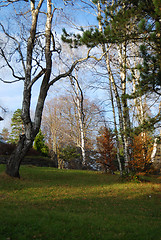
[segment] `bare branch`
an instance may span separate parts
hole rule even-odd
[[[37,10],[39,11],[44,0],[40,0],[37,6]]]
[[[67,72],[61,74],[56,77],[51,81],[50,81],[48,86],[50,87],[52,85],[57,81],[62,78],[64,78],[70,76],[70,75],[78,63],[81,63],[85,61],[90,58],[92,58],[96,60],[96,61],[100,61],[103,57],[105,54],[106,56],[106,52],[102,54],[100,58],[96,58],[96,57],[91,55],[90,57],[90,52],[92,48],[90,48],[87,53],[87,56],[85,58],[79,59],[75,61]]]
[[[77,64],[85,61],[91,57],[89,56],[91,48],[90,48],[87,53],[87,56],[86,57],[75,61],[72,65],[69,70],[64,73],[60,74],[51,81],[49,82],[48,87],[49,87],[59,80],[59,79],[67,77],[71,74]]]
[[[7,109],[1,106],[0,107],[5,114],[7,111]]]
[[[22,77],[16,75],[14,70],[7,59],[2,48],[0,48],[2,57],[3,57],[6,62],[6,63],[11,70],[12,72],[13,77],[18,79],[18,81],[22,80],[26,80],[24,79],[26,78]],[[16,81],[17,81],[17,80],[16,79]]]
[[[28,89],[30,89],[35,82],[46,72],[46,69],[42,69],[38,74],[36,77],[34,77],[28,86]]]
[[[3,25],[0,23],[0,25],[2,28],[2,29],[6,36],[13,40],[17,43],[18,47],[17,49],[20,55],[23,68],[25,74],[26,70],[25,65],[23,58],[23,55],[21,49],[20,44],[15,37],[12,36],[7,33]]]
[[[100,58],[98,58],[94,56],[90,56],[90,58],[95,59],[97,61],[103,60],[102,59],[107,53],[107,51],[103,53]]]
[[[0,7],[6,7],[10,4],[17,3],[18,2],[22,2],[20,1],[24,2],[28,2],[28,0],[5,0],[7,1],[3,0],[5,1],[0,1]]]
[[[83,104],[84,100],[83,92],[80,86],[78,79],[74,76],[72,74],[71,78],[70,76],[71,84],[73,83],[74,85],[73,80],[74,79],[77,85],[80,92],[80,98],[79,98],[77,93],[75,89],[74,90],[74,86],[73,89],[77,97],[77,99],[79,99],[81,107],[80,106],[81,110],[81,112],[83,123],[84,121],[85,116],[84,113],[84,108]],[[75,103],[75,100],[74,101]]]
[[[4,83],[10,83],[8,84],[17,82],[22,81],[22,79],[12,80],[14,81],[9,81],[3,80],[1,77],[0,80],[1,81]]]

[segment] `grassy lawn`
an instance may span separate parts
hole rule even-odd
[[[95,172],[87,171],[61,170],[50,168],[43,168],[22,166],[20,171],[21,179],[14,179],[9,177],[4,174],[4,166],[0,164],[0,240],[30,240],[34,239],[41,240],[109,240],[161,240],[161,178],[153,177],[150,182],[141,183],[121,182],[118,175],[107,175]]]

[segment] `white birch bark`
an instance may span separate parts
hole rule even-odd
[[[118,52],[118,58],[120,66],[119,65],[120,71],[121,86],[122,92],[122,113],[123,123],[124,135],[123,133],[124,141],[125,146],[124,144],[125,150],[124,148],[125,154],[124,153],[125,160],[125,169],[129,168],[128,167],[128,164],[130,160],[129,151],[130,142],[129,141],[129,136],[130,125],[129,112],[127,104],[126,93],[126,85],[127,81],[126,76],[126,42],[123,42],[123,43],[117,46]]]
[[[151,156],[151,162],[154,162],[157,151],[157,142],[158,138],[155,138],[153,146],[153,148]]]
[[[119,167],[120,175],[122,175],[122,167],[120,157],[120,153],[119,148],[120,150],[119,145],[120,145],[119,142],[118,133],[117,126],[116,117],[114,103],[112,88],[112,86],[111,77],[113,76],[109,76],[109,81],[110,79],[109,85],[110,83],[110,89],[111,101],[113,114],[114,122],[115,131],[116,137],[116,141],[117,155],[117,159]]]
[[[138,46],[131,43],[130,46],[131,51],[132,55],[137,56],[133,58],[133,67],[132,69],[131,66],[130,61],[127,62],[128,66],[128,68],[131,68],[132,82],[132,87],[133,87],[132,91],[134,95],[135,94],[137,89],[136,88],[137,85],[139,85],[140,77],[140,72],[141,71],[137,70],[137,66],[140,61],[141,60],[137,57],[138,53]],[[144,109],[143,105],[143,100],[145,103],[145,98],[143,99],[144,98],[140,95],[138,97],[134,98],[134,105],[136,110],[136,114],[139,125],[142,124],[145,119]]]
[[[77,113],[79,125],[80,133],[80,145],[82,153],[82,165],[84,166],[86,165],[86,161],[85,144],[85,138],[84,123],[84,119],[83,102],[83,93],[81,88],[78,82],[78,81],[77,77],[70,77],[70,79],[74,94],[75,94],[75,99],[74,101],[77,109]]]
[[[115,110],[114,108],[112,91],[114,91],[114,95],[117,103],[118,112],[120,129],[120,130],[123,146],[125,160],[127,155],[127,153],[126,155],[127,149],[124,136],[124,128],[123,119],[121,102],[117,87],[112,71],[111,66],[111,61],[109,56],[110,46],[107,42],[106,44],[102,45],[102,51],[107,54],[105,54],[106,60],[106,65],[109,77],[110,90],[111,94],[111,100],[113,111],[114,122],[116,135],[117,149],[117,159],[119,166],[120,172],[122,175],[122,169],[119,152],[119,141],[117,127],[115,114]],[[100,18],[101,20],[101,13],[100,0],[98,3],[98,7],[99,31],[102,32],[102,24]]]

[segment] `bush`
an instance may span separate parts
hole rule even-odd
[[[48,156],[49,154],[49,149],[45,143],[45,139],[43,134],[42,133],[40,128],[39,132],[35,138],[34,145],[35,146],[33,146],[35,150],[39,152],[42,156]]]

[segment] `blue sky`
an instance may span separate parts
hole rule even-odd
[[[21,108],[22,102],[23,86],[23,82],[19,82],[12,84],[7,84],[0,81],[0,105],[7,109],[7,113],[0,112],[0,116],[2,116],[5,120],[0,122],[0,133],[3,127],[9,127],[10,120],[14,111],[18,108]],[[60,38],[62,32],[62,28],[65,27],[68,32],[77,32],[78,30],[76,27],[76,25],[81,26],[95,25],[97,21],[93,14],[88,13],[88,9],[84,9],[86,12],[79,10],[78,6],[74,6],[74,8],[69,8],[65,7],[63,11],[59,11],[60,14],[66,13],[68,18],[76,23],[75,28],[71,29],[71,24],[66,25],[67,20],[63,18],[65,17],[59,18],[57,15],[57,21],[53,23],[54,25],[54,29],[57,33],[58,38]],[[16,30],[18,29],[14,21],[8,23],[8,20],[12,20],[12,8],[10,7],[8,8],[0,8],[0,22],[4,24],[6,28],[10,30],[12,34],[16,34],[14,36],[17,36]],[[48,95],[48,99],[54,97],[59,94],[61,94],[66,91],[65,84],[65,80],[60,83],[54,84],[54,85]],[[102,101],[109,98],[109,94],[107,89],[104,91],[100,90],[96,91],[94,90],[88,90],[88,95],[92,99],[96,98],[97,99],[101,99]],[[14,80],[11,73],[8,69],[0,69],[0,78],[7,80]],[[38,82],[33,89],[32,96],[32,109],[34,109],[36,101],[38,96],[38,92],[39,82]],[[93,73],[82,74],[82,78],[87,78],[89,82],[93,79],[97,85],[98,89],[101,86],[98,84],[98,80],[94,75],[94,71],[90,71]],[[107,113],[107,117],[112,119],[111,106],[108,105],[109,101],[108,100],[106,107]],[[4,37],[0,27],[0,44]],[[0,67],[4,63],[0,57]],[[59,4],[64,1],[59,1],[55,0],[54,2]],[[22,4],[29,4],[29,1]],[[18,62],[15,62],[16,66],[18,66]],[[79,0],[77,0],[76,3],[79,3]],[[156,113],[156,110],[151,109]],[[158,106],[156,107],[157,111],[158,111]],[[56,69],[56,74],[58,71]],[[102,79],[106,81],[108,80]],[[93,12],[94,14],[94,9]],[[106,86],[107,88],[107,83]]]
[[[20,82],[9,84],[4,83],[0,81],[0,104],[8,110],[8,111],[7,115],[2,112],[0,112],[0,113],[5,120],[0,122],[0,130],[4,127],[8,127],[9,123],[9,119],[10,119],[13,113],[17,108],[21,108],[22,102],[23,86],[23,82]],[[91,24],[89,23],[94,24],[95,20],[95,18],[91,15],[82,11],[78,11],[75,6],[74,12],[72,8],[69,8],[65,7],[64,10],[67,10],[66,14],[67,12],[69,19],[73,14],[73,20],[79,24],[80,25],[85,26]],[[16,26],[12,21],[12,25],[7,23],[12,17],[12,7],[7,7],[5,8],[0,8],[0,19],[1,23],[5,24],[6,28],[10,29],[12,33],[16,32]],[[8,80],[12,80],[13,78],[10,71],[6,69],[2,71],[0,69],[0,77],[3,79]],[[36,87],[34,87],[32,95],[33,95],[32,105],[34,108],[37,97],[37,91]],[[60,24],[56,29],[59,36],[61,33],[61,31],[65,24],[62,18],[61,22],[61,26]],[[70,29],[70,25],[69,25],[65,27],[69,30]],[[2,66],[2,59],[0,59],[1,63]],[[2,37],[2,33],[1,35],[0,39]],[[24,4],[28,4],[30,3],[26,3]],[[49,96],[51,95],[49,92]],[[54,2],[57,3],[57,1]]]

